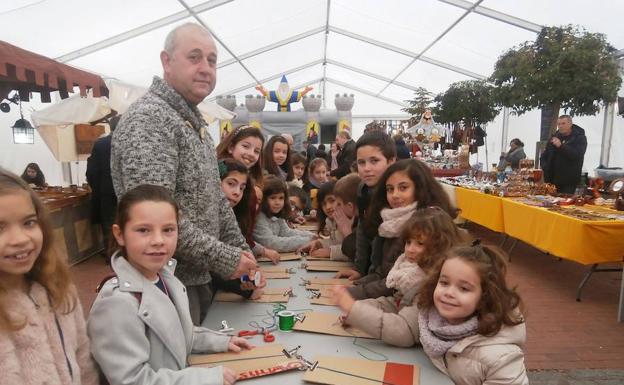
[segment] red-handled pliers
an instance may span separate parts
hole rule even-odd
[[[262,334],[264,335],[263,340],[266,342],[272,342],[275,340],[275,336],[272,334],[267,330],[243,330],[238,333],[239,338],[240,337],[247,337]]]

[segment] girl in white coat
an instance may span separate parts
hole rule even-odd
[[[204,368],[187,366],[188,354],[233,351],[252,348],[245,339],[230,337],[208,329],[194,326],[191,320],[186,290],[182,283],[174,276],[175,260],[171,259],[176,248],[178,233],[178,208],[167,190],[159,186],[141,185],[127,192],[119,202],[116,223],[113,227],[113,234],[120,248],[111,258],[111,266],[117,277],[108,280],[102,287],[91,310],[88,322],[88,333],[92,342],[92,353],[111,385],[149,384],[234,384],[236,373],[225,367]]]
[[[526,330],[523,317],[520,312],[521,300],[515,290],[507,287],[505,279],[506,268],[504,255],[489,247],[480,245],[479,241],[475,241],[472,246],[454,247],[427,277],[418,299],[419,314],[418,318],[420,341],[426,354],[438,369],[445,373],[458,385],[492,385],[496,384],[517,385],[528,385],[522,347],[526,339]]]

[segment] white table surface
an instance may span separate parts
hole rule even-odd
[[[354,338],[296,331],[288,332],[282,332],[274,331],[275,342],[282,345],[288,350],[300,344],[299,354],[308,360],[314,360],[315,355],[332,355],[351,358],[359,358],[367,362],[358,352],[371,358],[381,360],[382,358],[361,347],[354,345]],[[220,329],[222,320],[227,320],[229,326],[234,328],[236,333],[241,330],[252,330],[248,323],[253,320],[262,325],[262,319],[269,317],[267,313],[273,309],[273,304],[245,302],[241,303],[213,302],[205,320],[203,326],[216,330]],[[430,362],[421,348],[399,348],[388,345],[379,340],[358,338],[356,342],[386,356],[390,362],[414,364],[420,368],[420,385],[452,385],[450,379],[435,368]],[[274,279],[268,280],[267,287],[292,287],[294,293],[297,297],[291,298],[286,305],[288,310],[299,312],[310,310],[340,314],[339,308],[333,306],[311,305],[304,287],[300,286],[301,278],[310,277],[331,278],[335,273],[312,272],[308,273],[305,269],[298,268],[304,260],[298,261],[282,262],[278,265],[296,269],[289,279]],[[303,372],[297,371],[292,371],[243,381],[243,383],[251,385],[299,384],[303,384]],[[254,336],[249,340],[257,346],[265,344],[261,336]]]

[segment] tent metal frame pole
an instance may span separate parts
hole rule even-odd
[[[133,38],[184,19],[192,15],[188,10],[184,10],[130,30],[76,50],[55,58],[55,60],[64,63],[68,62],[123,42]],[[193,12],[200,13],[215,8],[235,0],[210,0],[192,7]]]
[[[615,115],[615,103],[609,103],[605,106],[604,111],[603,128],[601,145],[600,164],[606,167],[609,167],[611,147],[612,137]]]
[[[331,0],[327,0],[326,11],[326,21],[324,30],[325,32],[324,40],[323,57],[323,64],[322,62],[323,67],[322,96],[322,104],[323,108],[326,108],[326,81],[325,81],[327,74],[327,52],[329,33],[329,24],[330,16]]]
[[[484,0],[477,0],[471,7],[467,8],[465,12],[439,35],[430,43],[423,49],[402,69],[393,77],[391,81],[386,84],[377,94],[378,96],[383,92],[401,75],[410,67],[431,48],[436,44],[446,35],[452,30],[480,4]]]
[[[544,26],[519,18],[482,6],[478,6],[474,8],[473,12],[480,15],[491,18],[504,23],[527,30],[531,32],[539,33]],[[464,0],[438,0],[444,3],[458,7],[467,10],[473,6],[472,2]]]
[[[379,41],[340,28],[329,26],[329,31],[345,36],[370,44],[413,58],[418,56],[418,54],[414,52]],[[423,55],[418,59],[424,62],[450,70],[459,73],[468,77],[480,80],[485,80],[487,77],[483,75],[443,62],[427,57]]]
[[[255,80],[257,84],[261,84],[259,80],[256,77],[238,57],[223,41],[199,16],[193,9],[193,8],[186,4],[185,0],[177,0],[189,13],[195,20],[207,30],[209,31],[213,38],[215,40],[222,45],[225,50],[231,55],[246,72]]]
[[[322,63],[322,58],[297,67],[288,70],[279,72],[276,74],[265,78],[260,80],[260,84],[271,81],[275,79],[279,78],[283,75],[287,75],[310,67]],[[223,92],[212,96],[205,100],[211,101],[215,100],[217,96],[234,94],[247,89],[254,87],[257,83],[249,83],[245,85],[225,92]]]
[[[407,104],[388,97],[377,95],[373,92],[360,88],[338,80],[326,77],[325,81],[353,90],[388,102],[398,105],[402,107],[408,107]]]
[[[509,126],[510,112],[509,107],[503,107],[503,111],[502,112],[503,116],[501,140],[501,152],[505,151],[508,142],[509,130]]]

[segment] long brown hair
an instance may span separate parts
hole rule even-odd
[[[225,137],[220,142],[216,149],[218,159],[232,158],[232,156],[229,151],[239,142],[248,137],[257,137],[261,142],[261,146],[258,161],[249,169],[249,173],[253,178],[257,184],[262,185],[263,183],[263,160],[262,151],[265,141],[265,137],[258,128],[247,125],[243,125],[235,129]]]
[[[525,322],[521,314],[523,309],[522,300],[514,288],[508,288],[506,281],[506,259],[501,251],[493,247],[478,244],[474,246],[461,246],[451,249],[444,258],[439,261],[428,275],[419,294],[418,305],[419,309],[428,309],[434,306],[433,295],[438,282],[441,270],[444,262],[454,258],[458,258],[474,266],[478,276],[479,274],[482,293],[476,311],[478,322],[478,333],[485,336],[492,336],[498,333],[504,325],[511,326]],[[516,309],[520,309],[520,314],[516,313]]]
[[[415,189],[415,201],[417,201],[417,208],[423,208],[431,206],[438,206],[449,214],[452,219],[456,217],[458,211],[451,203],[447,195],[439,183],[434,177],[430,168],[424,163],[415,159],[405,159],[396,162],[390,165],[381,176],[377,185],[373,191],[366,217],[365,228],[368,234],[372,235],[376,234],[378,228],[382,221],[380,212],[384,208],[389,207],[386,190],[386,183],[390,176],[397,172],[405,172],[409,178],[414,183]]]
[[[46,209],[41,201],[32,189],[18,176],[0,167],[0,196],[21,193],[27,194],[30,198],[35,209],[37,220],[43,236],[43,242],[41,251],[32,268],[25,276],[27,281],[40,283],[46,290],[49,296],[52,309],[65,313],[69,313],[75,308],[77,300],[76,294],[73,288],[68,265],[66,261],[66,256],[51,252],[51,247],[53,243],[53,235],[52,226]],[[10,288],[0,280],[0,330],[8,330],[12,331],[19,330],[26,325],[27,320],[17,320],[10,316],[7,307],[7,297]]]
[[[421,258],[419,259],[418,264],[425,272],[429,271],[439,259],[443,258],[444,254],[453,247],[469,241],[469,237],[467,233],[457,227],[450,216],[443,210],[436,206],[418,209],[406,223],[401,235],[401,239],[405,242],[409,239],[416,239],[424,244],[425,250]]]
[[[291,181],[293,178],[293,173],[291,161],[291,150],[289,145],[285,138],[280,135],[275,135],[269,139],[264,149],[263,154],[263,160],[265,169],[268,173],[277,177],[280,177],[279,167],[286,175],[286,181]],[[276,142],[282,143],[287,146],[287,158],[282,166],[278,166],[275,162],[273,156],[273,148]]]

